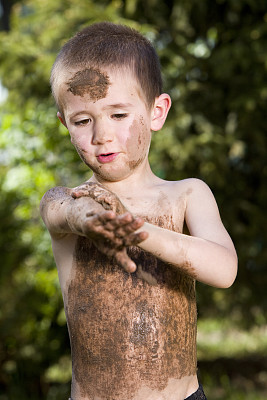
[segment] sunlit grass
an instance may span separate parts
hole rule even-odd
[[[199,375],[202,382],[208,399],[217,400],[267,400],[267,325],[255,326],[248,330],[243,330],[236,326],[234,326],[232,321],[213,319],[204,319],[199,321],[198,326],[198,347]]]
[[[205,393],[208,400],[266,400],[267,396],[267,392],[256,387],[252,386],[250,388],[238,386],[233,382],[226,376],[222,376],[220,383],[213,382],[209,379],[204,379],[203,384],[205,388]]]
[[[239,357],[246,356],[257,353],[260,354],[267,354],[267,326],[256,326],[246,331],[236,327],[224,320],[207,319],[203,320],[200,320],[198,324],[198,359],[211,359],[221,357]]]

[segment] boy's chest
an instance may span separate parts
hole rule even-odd
[[[142,217],[145,221],[166,229],[172,230],[178,232],[183,232],[186,204],[186,197],[182,195],[173,195],[170,193],[161,191],[156,193],[142,195],[142,193],[139,193],[133,196],[125,197],[121,198],[123,203],[132,214]]]

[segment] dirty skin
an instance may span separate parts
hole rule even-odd
[[[108,258],[97,250],[89,239],[79,236],[76,245],[73,264],[73,274],[68,289],[68,306],[66,311],[72,351],[74,376],[82,396],[91,399],[97,398],[109,400],[132,400],[140,388],[145,385],[153,390],[163,391],[170,378],[179,379],[196,373],[196,311],[194,279],[136,247],[129,248],[128,253],[139,267],[135,273],[129,274],[117,266]],[[161,216],[161,224],[168,229],[172,229],[169,219]],[[148,222],[159,224],[156,219],[147,218]],[[150,278],[150,283],[139,275],[143,275]]]
[[[132,125],[130,129],[132,135],[127,140],[126,144],[127,150],[131,160],[128,163],[130,170],[134,170],[144,159],[146,155],[145,149],[149,147],[149,143],[150,139],[147,134],[147,129],[144,120],[141,115],[138,120],[134,120]],[[138,159],[135,158],[138,153],[143,155]],[[136,135],[139,138],[136,142]]]
[[[117,214],[122,214],[128,211],[123,205],[119,199],[114,193],[110,191],[101,184],[93,182],[86,182],[81,185],[73,189],[71,194],[73,198],[86,197],[90,197],[94,199],[98,203],[102,205],[104,209],[113,211]]]
[[[68,87],[68,91],[70,91],[73,95],[82,97],[86,95],[90,96],[91,100],[95,102],[101,99],[106,97],[107,93],[110,83],[108,75],[98,69],[88,68],[81,71],[76,72],[72,78],[67,83]]]

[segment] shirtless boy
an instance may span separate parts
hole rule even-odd
[[[216,203],[210,189],[200,180],[165,181],[154,175],[149,166],[148,155],[152,131],[159,131],[163,126],[171,104],[170,95],[162,93],[159,61],[151,44],[137,32],[123,26],[106,23],[99,23],[86,28],[69,41],[62,49],[57,58],[52,71],[51,82],[60,120],[69,130],[71,140],[81,158],[94,173],[88,181],[76,188],[57,187],[47,192],[42,199],[40,208],[43,219],[50,233],[62,291],[71,344],[73,373],[71,395],[72,400],[164,400],[206,399],[196,375],[196,327],[197,319],[195,289],[195,280],[217,287],[228,288],[235,280],[237,268],[237,256],[232,242],[221,221]],[[184,234],[185,226],[191,235]]]

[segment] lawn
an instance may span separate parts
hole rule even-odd
[[[208,400],[267,400],[267,326],[256,326],[251,329],[246,331],[233,326],[233,324],[224,320],[220,321],[215,319],[198,320],[198,345],[199,375],[204,387]]]

